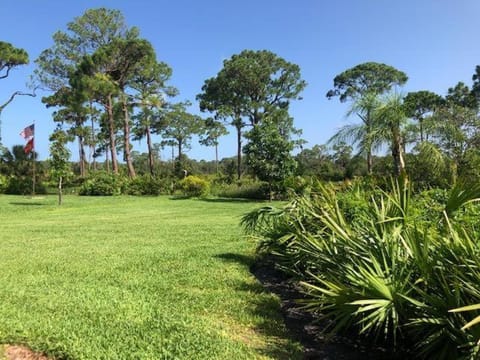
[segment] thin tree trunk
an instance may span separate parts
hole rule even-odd
[[[181,140],[179,140],[178,143],[178,158],[179,164],[182,164],[182,160],[183,156],[182,151],[182,145],[183,145]]]
[[[105,153],[106,161],[106,167],[107,173],[110,173],[110,166],[109,157],[108,152],[109,154],[109,148],[107,144]]]
[[[392,154],[394,165],[395,176],[399,177],[405,173],[405,163],[403,153],[403,149],[402,140],[398,130],[392,128]]]
[[[215,158],[216,174],[220,173],[219,172],[218,159],[218,142],[216,142],[215,145]]]
[[[424,138],[423,123],[423,119],[421,118],[419,118],[420,135],[421,144],[422,143],[424,142]]]
[[[112,165],[112,169],[114,174],[118,174],[118,163],[116,154],[115,133],[115,129],[113,111],[113,104],[112,97],[110,94],[108,97],[107,114],[108,112],[109,137],[109,142],[111,157]]]
[[[62,205],[62,176],[59,177],[58,190],[58,205]]]
[[[78,137],[79,149],[79,159],[80,175],[81,177],[85,177],[86,175],[86,157],[84,145],[84,140],[83,136],[79,135]]]
[[[92,114],[93,114],[93,105],[91,101],[90,103],[90,109],[91,113],[90,117],[91,121],[91,141],[89,145],[90,149],[90,156],[91,166],[95,171],[96,167],[96,157],[94,156],[95,152],[95,147],[96,143],[95,138],[95,120]]]
[[[372,174],[373,162],[373,158],[372,154],[371,149],[368,149],[367,154],[367,174],[370,175]]]
[[[241,124],[237,124],[236,126],[237,132],[237,176],[238,180],[240,180],[242,171],[241,172],[242,154],[242,129]]]
[[[124,117],[124,138],[125,156],[125,160],[127,165],[128,173],[129,177],[134,178],[136,175],[131,156],[130,147],[130,122],[127,102],[125,94],[122,97]]]
[[[147,125],[146,129],[146,133],[147,143],[148,153],[149,167],[151,176],[154,176],[154,160],[152,148],[151,137],[150,129]]]

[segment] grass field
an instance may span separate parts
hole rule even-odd
[[[57,207],[55,197],[35,198],[0,196],[1,231],[0,238],[0,344],[24,344],[33,349],[61,359],[301,359],[300,346],[288,339],[280,316],[278,299],[267,293],[249,272],[248,268],[252,261],[252,244],[243,238],[238,224],[241,215],[259,205],[247,202],[174,200],[168,198],[112,197],[103,198],[67,197],[63,206]]]

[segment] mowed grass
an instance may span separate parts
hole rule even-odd
[[[0,344],[22,344],[60,359],[300,359],[300,345],[288,339],[279,311],[279,300],[266,292],[249,272],[254,247],[244,238],[238,225],[241,215],[259,205],[254,203],[190,200],[173,200],[166,197],[145,198],[135,197],[67,197],[62,207],[56,206],[56,197],[30,198],[0,195],[1,232],[0,237]]]

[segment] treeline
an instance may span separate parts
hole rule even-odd
[[[476,67],[472,87],[461,82],[447,90],[445,97],[426,90],[402,94],[399,90],[409,79],[405,73],[386,64],[371,62],[360,64],[337,75],[327,96],[348,104],[346,115],[358,117],[359,122],[343,127],[327,144],[304,148],[305,144],[289,113],[290,101],[299,100],[307,82],[301,78],[300,67],[267,50],[245,50],[224,61],[223,67],[214,77],[206,79],[196,98],[203,117],[191,113],[191,101],[174,101],[179,92],[169,81],[173,71],[169,65],[159,60],[151,42],[141,37],[139,28],[127,26],[120,11],[102,8],[89,10],[53,35],[53,46],[43,51],[37,59],[33,79],[34,93],[15,92],[0,108],[0,112],[18,95],[33,95],[40,88],[49,94],[41,99],[46,107],[54,109],[53,120],[58,126],[51,136],[50,157],[47,165],[38,164],[36,184],[48,178],[57,181],[60,189],[64,183],[80,184],[100,171],[119,177],[134,179],[139,175],[152,177],[174,185],[187,175],[211,177],[203,180],[240,185],[246,182],[256,182],[271,195],[285,193],[287,188],[301,188],[310,177],[334,182],[362,176],[407,176],[421,187],[447,187],[460,179],[477,180],[480,162],[479,131],[480,68]],[[22,155],[20,149],[2,149],[0,169],[6,183],[12,178],[27,179],[28,175],[20,170],[22,161],[35,158],[35,153]],[[28,53],[8,43],[0,42],[0,78],[7,78],[13,68],[28,63]],[[215,147],[215,162],[193,161],[185,155],[196,135],[202,145]],[[218,147],[221,137],[232,131],[236,133],[237,153],[234,158],[219,160]],[[67,144],[74,141],[79,145],[78,163],[72,166]],[[135,152],[133,141],[146,140],[147,153]],[[164,147],[172,150],[171,160],[160,159],[159,154]]]

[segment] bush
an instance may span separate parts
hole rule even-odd
[[[209,192],[209,182],[203,179],[196,176],[188,176],[181,180],[178,185],[183,194],[187,196],[198,197],[207,195]]]
[[[216,196],[220,197],[231,198],[249,199],[258,200],[265,200],[269,199],[269,188],[268,183],[262,182],[250,182],[245,180],[239,183],[229,184],[225,184],[217,185],[212,193]]]
[[[31,177],[9,177],[5,189],[5,194],[20,195],[25,195],[32,194],[33,188],[33,183]],[[37,182],[35,185],[35,194],[46,194],[46,188],[43,183],[37,180]]]
[[[122,193],[130,195],[152,195],[169,194],[171,191],[172,179],[161,179],[155,178],[149,175],[144,175],[135,178],[127,180],[123,185]]]
[[[119,195],[121,194],[122,186],[124,179],[117,175],[105,173],[94,173],[85,179],[79,190],[79,195],[90,196],[106,196]]]
[[[275,256],[278,265],[299,279],[305,291],[305,298],[301,300],[304,307],[331,320],[330,324],[332,331],[349,330],[374,341],[380,341],[396,350],[404,348],[413,349],[407,358],[436,359],[477,359],[480,355],[480,325],[464,330],[464,325],[473,326],[476,315],[480,317],[480,306],[467,313],[450,311],[480,302],[480,248],[478,222],[480,207],[473,202],[480,197],[480,184],[454,188],[447,193],[443,191],[428,191],[411,199],[411,189],[395,183],[388,191],[363,185],[339,189],[332,186],[322,186],[294,199],[280,210],[269,205],[245,215],[242,221],[246,229],[261,239],[259,249]]]
[[[5,176],[0,174],[0,193],[5,193],[6,188],[7,190],[8,182],[8,178]]]

